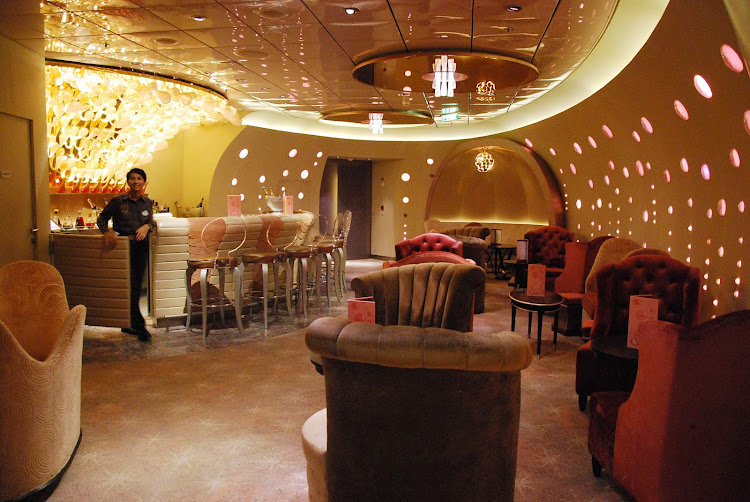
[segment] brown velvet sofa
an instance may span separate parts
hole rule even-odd
[[[358,296],[366,295],[375,297],[377,324],[350,322],[344,318],[322,318],[311,323],[306,332],[307,348],[322,357],[325,379],[327,409],[313,415],[303,427],[303,446],[308,462],[309,494],[312,501],[454,500],[513,501],[520,406],[520,372],[532,362],[529,341],[511,332],[491,334],[466,333],[470,327],[470,294],[486,278],[483,270],[476,266],[438,263],[388,268],[353,279],[352,286]]]
[[[639,332],[639,368],[632,394],[625,392],[600,392],[592,395],[588,444],[595,475],[600,475],[602,465],[630,495],[640,502],[738,501],[747,499],[747,484],[749,476],[747,446],[750,442],[750,382],[746,365],[750,357],[750,309],[723,315],[692,328],[661,321],[644,322]]]
[[[686,327],[691,327],[699,321],[700,271],[668,256],[660,255],[638,255],[604,266],[597,275],[597,307],[590,336],[592,340],[604,336],[627,336],[630,295],[650,294],[660,299],[658,319]],[[593,351],[590,340],[578,349],[576,361],[576,381],[575,390],[579,397],[579,408],[584,411],[588,396],[595,392],[620,390],[629,391],[634,383],[624,360],[599,357]]]
[[[0,500],[13,500],[27,495],[29,500],[44,500],[52,494],[76,452],[81,436],[81,373],[83,336],[86,308],[81,305],[69,309],[62,277],[54,267],[43,262],[21,261],[0,268]]]

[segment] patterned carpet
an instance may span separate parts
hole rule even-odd
[[[242,338],[232,329],[213,331],[205,345],[200,336],[181,329],[151,329],[155,341],[148,347],[112,329],[90,328],[85,343],[86,362],[83,367],[82,396],[82,445],[51,501],[99,500],[220,501],[306,501],[307,495],[304,457],[301,450],[300,429],[306,418],[325,406],[323,379],[310,364],[301,329],[287,325],[297,323],[280,314],[274,318],[276,328],[265,333],[248,330]],[[560,337],[555,351],[547,319],[542,346],[542,357],[522,373],[522,400],[516,487],[516,501],[618,501],[623,499],[606,478],[593,478],[586,443],[588,416],[578,410],[574,387],[575,352],[581,339]],[[507,283],[489,278],[486,314],[475,316],[475,330],[489,332],[510,329],[510,308]],[[321,314],[339,315],[345,307],[331,304],[308,316],[308,321]],[[525,334],[526,316],[519,316],[517,328]],[[167,347],[179,355],[166,354],[160,347]],[[128,352],[121,349],[126,345],[139,347]]]

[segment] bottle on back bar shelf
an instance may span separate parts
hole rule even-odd
[[[198,207],[203,207],[204,198],[201,198],[201,200],[197,206]]]

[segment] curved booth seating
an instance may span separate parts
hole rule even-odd
[[[321,356],[325,378],[327,409],[313,415],[303,427],[303,447],[308,463],[309,492],[311,501],[454,500],[513,501],[520,405],[520,372],[532,362],[529,341],[511,332],[491,334],[466,333],[439,326],[467,327],[470,312],[464,298],[485,272],[477,266],[438,263],[398,267],[372,273],[368,279],[351,281],[355,293],[375,293],[378,324],[351,322],[343,318],[322,318],[313,322],[305,332],[308,349]],[[443,299],[437,298],[440,289],[452,291]],[[423,296],[440,300],[426,302]],[[445,304],[443,312],[434,307]]]
[[[395,254],[396,260],[400,260],[414,253],[429,251],[444,251],[463,256],[463,243],[443,234],[437,233],[427,233],[408,239],[403,240],[395,244]]]
[[[80,417],[82,346],[86,309],[82,304],[69,310],[62,278],[54,267],[43,262],[23,261],[0,267],[0,500],[31,499],[44,500],[54,491],[75,454],[81,435]]]
[[[750,381],[747,377],[747,362],[750,358],[750,309],[726,314],[691,328],[660,321],[643,323],[639,332],[639,368],[633,392],[600,392],[592,395],[588,445],[595,474],[599,475],[602,465],[634,499],[644,502],[701,501],[705,500],[738,501],[747,499],[747,480],[750,473],[747,460],[747,446],[750,442]]]
[[[700,271],[668,256],[660,255],[639,255],[602,267],[597,276],[597,308],[590,336],[591,340],[605,336],[627,336],[630,295],[649,294],[660,300],[658,318],[685,327],[691,327],[699,321],[699,310]],[[576,360],[576,392],[579,397],[579,408],[584,411],[588,396],[597,391],[630,391],[633,382],[623,360],[597,357],[589,341],[578,349]]]
[[[554,289],[554,283],[556,279],[562,272],[565,265],[565,244],[574,241],[575,237],[574,233],[562,227],[556,226],[546,226],[524,233],[524,239],[528,240],[528,264],[544,264],[547,268],[546,273],[546,289],[550,291]]]

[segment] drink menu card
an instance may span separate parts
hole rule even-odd
[[[348,300],[348,320],[354,322],[364,322],[375,323],[375,303],[373,297],[362,297]]]
[[[285,215],[289,215],[293,214],[293,205],[294,197],[292,196],[283,196],[283,214]]]
[[[539,296],[541,297],[545,295],[546,266],[542,264],[531,264],[528,266],[526,294],[529,296]]]
[[[659,300],[651,295],[632,295],[630,298],[628,324],[627,347],[631,348],[638,349],[638,331],[640,324],[645,321],[654,320],[658,320]]]
[[[242,212],[242,200],[240,195],[227,195],[227,216],[241,216]]]

